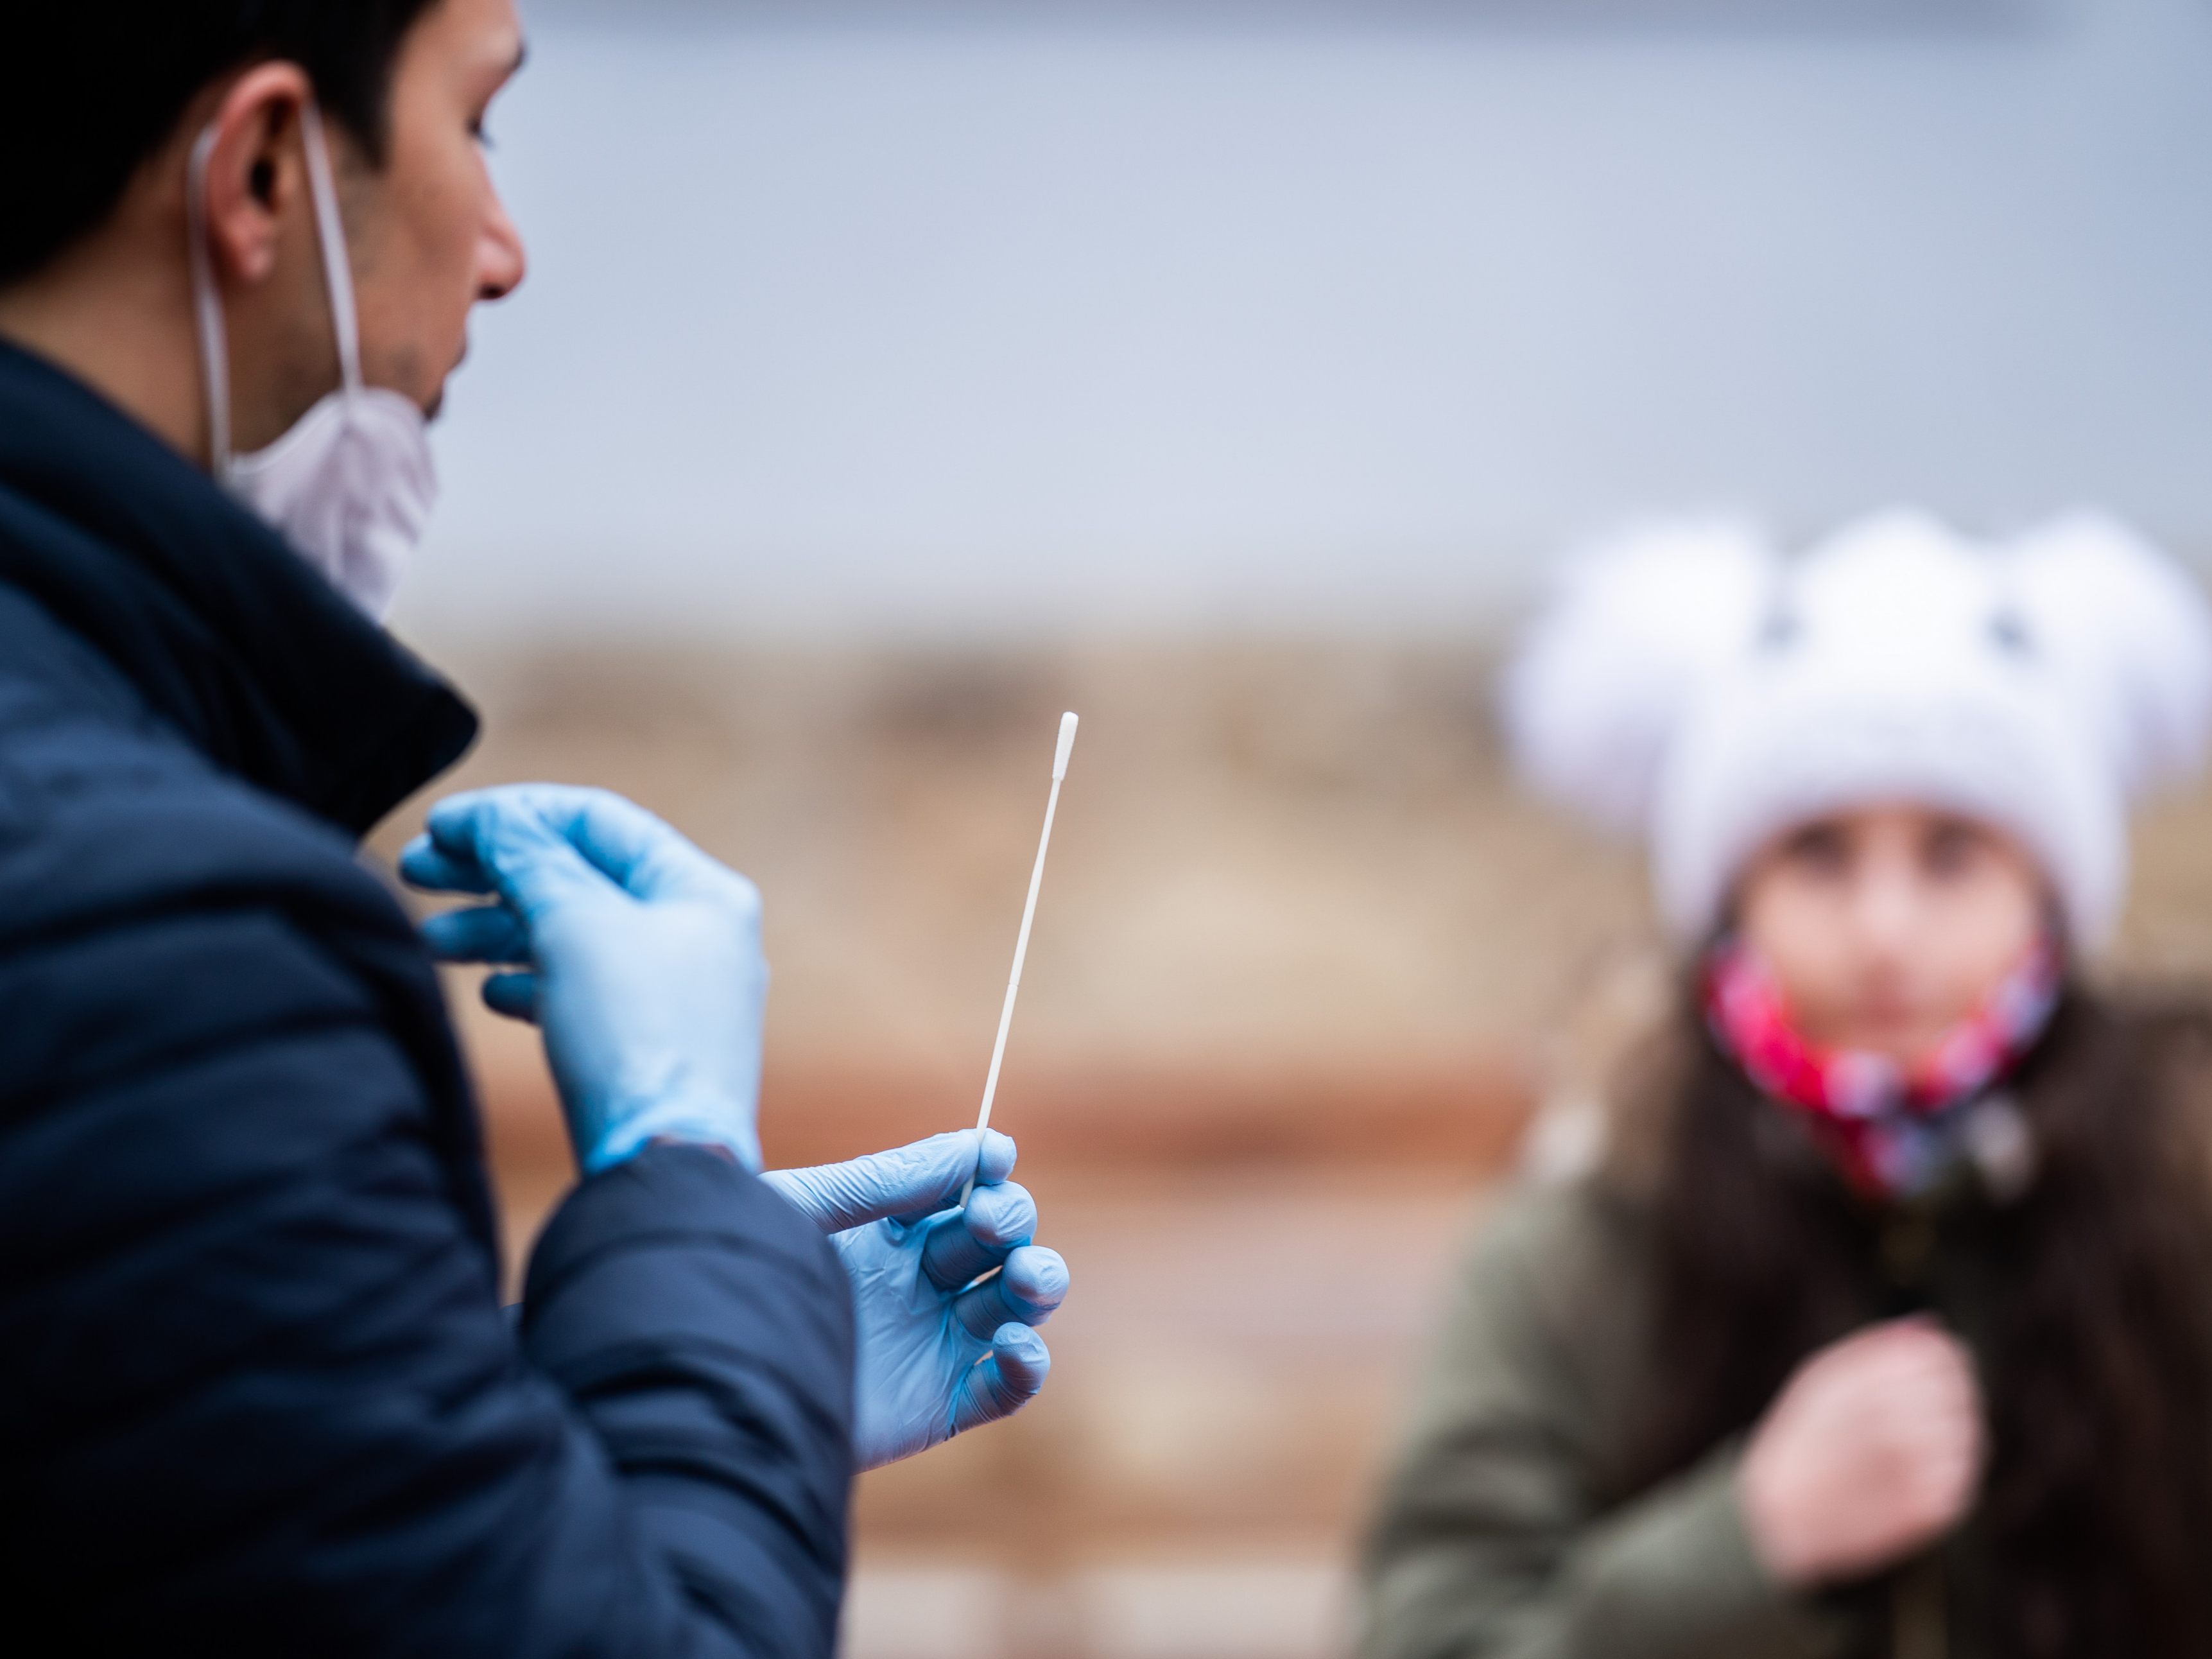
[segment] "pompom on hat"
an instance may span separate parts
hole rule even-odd
[[[1517,762],[1534,785],[1608,827],[1647,836],[1659,908],[1678,943],[1694,947],[1719,927],[1741,866],[1774,836],[1821,813],[1887,801],[1909,801],[1967,814],[2010,833],[2038,860],[2056,893],[2073,944],[2094,951],[2110,939],[2125,893],[2129,806],[2201,765],[2212,732],[2212,614],[2200,589],[2171,560],[2109,517],[2077,513],[2006,544],[1972,544],[1925,515],[1900,510],[1865,520],[1787,563],[1748,526],[1718,520],[1634,526],[1571,557],[1505,673],[1505,724]]]

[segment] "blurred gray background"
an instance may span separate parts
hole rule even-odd
[[[973,1121],[1061,708],[1085,714],[998,1110],[1075,1276],[1047,1395],[1014,1422],[861,1483],[850,1659],[1313,1659],[1341,1648],[1354,1539],[1408,1369],[1468,1220],[1518,1157],[1533,1110],[1601,1086],[1605,1058],[1664,995],[1633,849],[1601,844],[1523,798],[1498,754],[1489,695],[1499,643],[1561,548],[1627,513],[1734,507],[1798,540],[1899,500],[1997,530],[2083,501],[2120,512],[2192,560],[2212,554],[2212,0],[537,0],[529,70],[494,114],[495,167],[533,253],[524,290],[485,314],[435,439],[447,497],[398,623],[483,702],[490,734],[455,782],[554,776],[629,792],[761,881],[775,968],[763,1133],[780,1163],[844,1156]],[[2147,820],[2121,969],[2205,980],[2212,964],[2212,795],[2200,791]],[[467,1016],[515,1253],[571,1175],[543,1066],[528,1032]]]
[[[538,0],[529,71],[495,114],[496,164],[535,255],[524,293],[487,317],[439,438],[449,495],[410,611],[428,624],[501,636],[548,629],[1029,635],[1140,627],[1456,627],[1511,601],[1543,553],[1623,509],[1735,503],[1800,532],[1895,497],[1996,526],[2094,498],[2193,548],[2212,541],[2212,8],[2200,0],[1926,0],[1909,8],[1835,0],[1457,0],[1408,6],[1092,0],[978,4]]]

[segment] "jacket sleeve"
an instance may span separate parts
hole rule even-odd
[[[1596,1497],[1606,1445],[1617,1432],[1620,1377],[1632,1374],[1641,1325],[1633,1286],[1605,1256],[1587,1199],[1550,1193],[1510,1201],[1505,1213],[1485,1231],[1458,1282],[1443,1334],[1425,1374],[1405,1450],[1389,1481],[1366,1558],[1364,1659],[1650,1659],[1810,1656],[1832,1652],[1838,1634],[1826,1613],[1772,1583],[1753,1556],[1735,1498],[1736,1448],[1725,1447],[1686,1474],[1610,1509]]]
[[[827,1244],[769,1189],[727,1160],[696,1148],[657,1148],[576,1189],[537,1250],[519,1331],[498,1308],[493,1261],[464,1219],[422,1083],[385,1027],[376,994],[282,915],[235,908],[190,913],[70,939],[0,961],[0,1571],[11,1620],[62,1635],[46,1651],[219,1651],[231,1655],[784,1656],[829,1659],[843,1573],[852,1358],[850,1292]]]

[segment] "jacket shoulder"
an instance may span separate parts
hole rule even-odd
[[[97,713],[124,724],[151,726],[154,718],[141,696],[114,664],[22,590],[0,580],[0,733],[21,724],[62,716],[70,712]]]
[[[225,773],[152,713],[114,669],[21,596],[0,586],[0,945],[27,946],[42,938],[120,926],[185,909],[245,906],[283,908],[316,933],[334,927],[397,939],[408,933],[407,920],[387,888],[358,862],[348,839],[325,823]]]
[[[1462,1288],[1479,1287],[1486,1300],[1514,1302],[1547,1328],[1570,1329],[1587,1324],[1593,1312],[1638,1299],[1647,1293],[1656,1238],[1652,1210],[1596,1174],[1568,1182],[1524,1183],[1504,1194],[1474,1232],[1461,1273]]]

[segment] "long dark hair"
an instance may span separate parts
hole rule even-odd
[[[2212,1182],[2191,1098],[2192,1076],[2212,1068],[2212,1016],[2177,1006],[2124,1007],[2073,988],[2013,1083],[2039,1149],[2033,1182],[2012,1202],[1966,1202],[1942,1213],[1931,1236],[1852,1198],[1713,1044],[1692,1014],[1664,1083],[1657,1161],[1658,1297],[1655,1335],[1656,1384],[1622,1483],[1633,1490],[1681,1468],[1756,1421],[1800,1359],[1854,1328],[1911,1304],[1922,1249],[1978,1279],[1978,1328],[1962,1333],[1974,1347],[1991,1411],[1992,1463],[1974,1522],[1991,1576],[1974,1601],[2002,1659],[2094,1659],[2212,1655]]]

